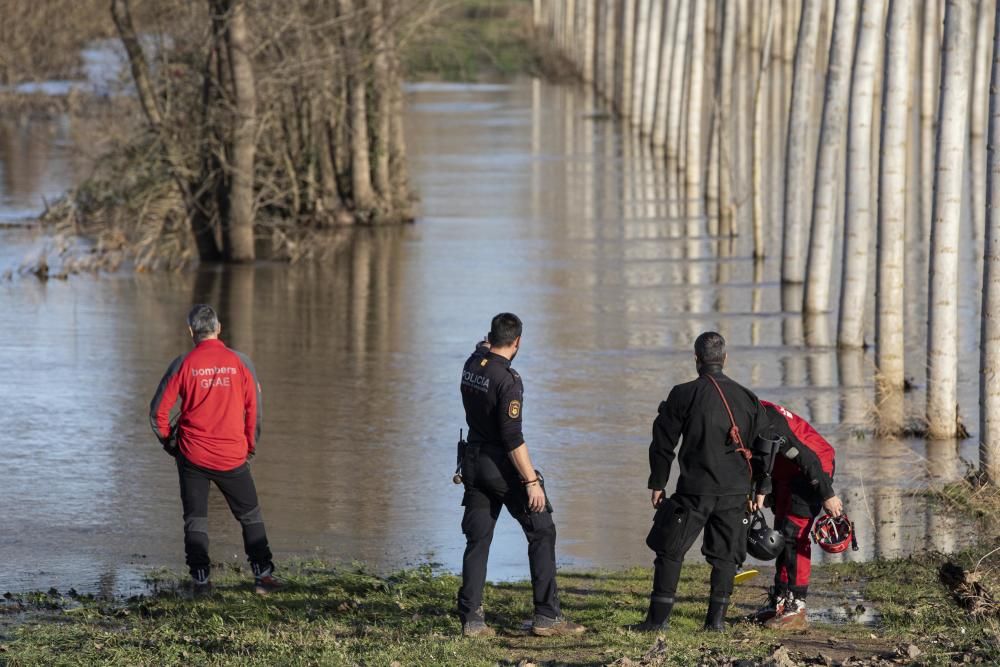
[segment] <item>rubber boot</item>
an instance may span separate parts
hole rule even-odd
[[[674,601],[674,597],[665,597],[651,596],[650,603],[646,618],[643,622],[635,625],[629,626],[629,629],[638,632],[657,632],[666,631],[669,627],[669,618],[671,614]]]
[[[704,630],[708,632],[718,632],[720,633],[725,631],[725,618],[729,603],[729,598],[716,598],[714,597],[710,599],[704,627]]]

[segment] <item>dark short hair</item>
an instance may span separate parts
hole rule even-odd
[[[187,321],[192,331],[193,337],[198,340],[215,333],[219,327],[219,321],[216,311],[210,306],[206,304],[196,304],[188,313]]]
[[[491,345],[498,347],[505,347],[511,345],[522,333],[522,321],[514,314],[505,312],[497,315],[492,319],[490,332],[488,338]]]
[[[718,332],[704,332],[698,336],[694,345],[695,353],[698,360],[706,364],[720,364],[724,363],[726,356],[726,343],[724,338]]]

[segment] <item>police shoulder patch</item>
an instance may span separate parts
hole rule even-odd
[[[508,411],[508,416],[512,419],[516,419],[520,417],[521,411],[521,402],[518,400],[513,400],[509,402]]]
[[[488,363],[488,359],[484,358],[480,363],[481,368],[482,367],[485,367]]]

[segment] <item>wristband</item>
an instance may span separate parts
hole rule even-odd
[[[539,479],[537,477],[531,480],[526,480],[522,481],[522,485],[526,486],[530,486],[530,485],[539,483]]]

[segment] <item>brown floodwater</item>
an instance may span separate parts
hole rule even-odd
[[[452,486],[455,441],[464,422],[458,387],[461,365],[498,310],[516,311],[525,321],[523,346],[515,364],[525,383],[524,433],[536,465],[544,471],[556,513],[559,563],[572,568],[618,568],[652,562],[643,540],[651,519],[646,482],[650,424],[671,385],[694,377],[692,340],[702,330],[717,329],[729,339],[729,375],[811,420],[838,450],[836,485],[858,530],[861,551],[838,556],[816,553],[817,562],[891,557],[926,549],[951,550],[975,538],[976,527],[925,501],[919,489],[957,479],[978,459],[975,437],[962,442],[886,441],[870,438],[873,353],[805,345],[806,330],[832,340],[835,317],[809,320],[782,309],[777,234],[772,224],[768,262],[755,269],[748,233],[732,241],[711,236],[709,220],[682,217],[671,168],[620,124],[595,114],[593,102],[580,90],[525,81],[507,85],[415,85],[408,88],[407,128],[413,181],[421,197],[421,219],[412,227],[359,231],[333,240],[324,260],[294,265],[270,263],[176,274],[78,276],[48,283],[17,274],[18,265],[45,244],[28,229],[0,229],[0,272],[14,270],[14,278],[0,282],[0,490],[0,591],[75,587],[82,592],[130,593],[144,589],[142,575],[154,566],[183,570],[182,523],[175,468],[156,443],[147,424],[148,401],[169,361],[190,346],[183,318],[193,301],[218,306],[226,342],[253,357],[263,386],[264,431],[253,467],[273,548],[279,560],[294,556],[365,562],[379,571],[427,561],[456,571],[462,558],[460,487]],[[0,221],[20,217],[74,181],[64,137],[72,136],[72,120],[62,119],[32,140],[18,123],[0,122]],[[960,380],[960,411],[972,430],[976,427],[980,242],[964,229]],[[908,261],[909,368],[918,385],[924,381],[925,254],[915,245]],[[527,578],[525,542],[516,523],[505,516],[498,526],[489,566],[492,579]],[[218,561],[243,562],[239,530],[218,493],[211,503],[212,555]],[[905,398],[916,415],[924,402],[919,388]]]

